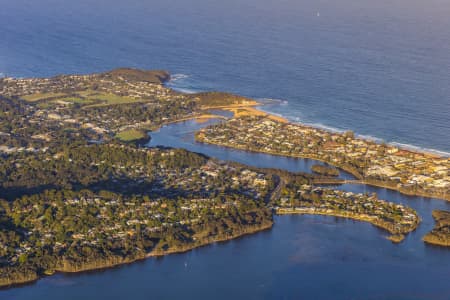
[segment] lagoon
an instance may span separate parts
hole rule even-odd
[[[42,279],[35,283],[24,287],[0,291],[0,299],[46,299],[154,299],[194,298],[203,299],[228,299],[233,297],[240,299],[448,299],[450,295],[448,280],[450,276],[450,251],[444,248],[426,245],[421,240],[422,236],[432,228],[434,223],[430,213],[434,209],[450,209],[450,203],[442,200],[406,196],[394,191],[360,185],[344,185],[336,188],[357,192],[376,192],[381,199],[407,204],[416,209],[423,220],[422,224],[400,244],[394,244],[385,238],[387,233],[367,223],[326,216],[291,215],[275,217],[275,224],[272,229],[226,242],[210,245],[185,253],[150,259],[132,264],[102,271],[70,275],[60,274]],[[209,155],[224,160],[232,160],[260,167],[276,167],[294,171],[307,171],[314,161],[258,154],[196,143],[194,139],[194,131],[208,124],[193,120],[165,126],[151,134],[152,139],[148,146],[179,147]]]

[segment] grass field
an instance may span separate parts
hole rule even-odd
[[[119,133],[114,136],[118,139],[124,142],[132,142],[137,140],[144,139],[148,137],[147,133],[143,130],[135,129],[129,129],[131,130],[126,130]]]
[[[43,103],[48,101],[44,100],[49,100],[54,102],[61,101],[80,104],[85,108],[104,106],[122,104],[132,103],[145,102],[146,100],[139,99],[107,93],[101,93],[91,90],[84,91],[78,91],[74,93],[39,93],[23,96],[22,99],[29,102],[37,102],[39,101]]]
[[[30,102],[34,102],[47,99],[51,99],[59,97],[63,97],[67,95],[64,93],[38,93],[36,94],[26,95],[21,97],[22,99],[27,101]]]
[[[78,97],[68,97],[66,98],[62,98],[54,101],[61,101],[73,103],[84,104],[91,104],[95,102],[91,99],[89,99]]]
[[[119,96],[114,94],[110,94],[102,93],[101,94],[97,94],[88,96],[87,99],[94,101],[102,101],[102,103],[98,103],[90,105],[85,106],[85,108],[104,106],[119,104],[136,103],[140,102],[144,102],[147,100],[138,99],[130,97],[123,96]]]

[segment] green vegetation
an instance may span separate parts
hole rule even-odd
[[[254,102],[254,100],[249,98],[228,93],[220,92],[204,92],[200,93],[193,94],[190,96],[199,100],[200,105],[207,106],[223,106],[241,104]]]
[[[65,102],[81,104],[85,105],[94,103],[95,101],[94,99],[90,99],[79,97],[72,97],[68,96],[70,97],[58,98],[59,99],[54,101],[61,101]]]
[[[362,183],[394,189],[406,194],[440,198],[450,200],[450,179],[448,171],[450,167],[450,159],[443,156],[432,155],[427,153],[411,151],[382,143],[356,137],[350,130],[344,133],[331,132],[297,123],[282,122],[272,118],[257,116],[243,116],[234,118],[222,123],[213,125],[203,129],[195,135],[198,141],[250,151],[261,152],[277,155],[315,159],[322,161],[342,169],[352,174]]]
[[[146,102],[147,100],[140,99],[108,93],[101,93],[90,91],[82,91],[76,94],[68,93],[67,94],[63,93],[34,94],[21,97],[25,100],[30,101],[38,101],[51,100],[55,103],[64,102],[75,103],[84,105],[84,109],[85,108],[100,106],[106,106],[118,104],[125,104],[142,102]],[[41,107],[43,107],[41,102]]]
[[[47,93],[37,93],[29,95],[22,96],[21,98],[25,100],[30,102],[34,102],[44,100],[53,99],[63,97],[66,95],[63,93],[59,93],[49,92]]]
[[[43,148],[55,148],[68,141],[108,142],[119,133],[130,128],[147,128],[152,129],[177,120],[188,119],[203,113],[204,106],[218,106],[251,101],[250,99],[230,94],[214,92],[191,95],[179,93],[163,86],[162,83],[169,79],[170,75],[164,71],[147,71],[124,68],[103,73],[84,75],[63,75],[50,78],[2,79],[0,83],[0,96],[6,104],[1,103],[0,120],[0,153],[13,153],[39,151]],[[39,137],[44,135],[48,137],[44,143]]]
[[[154,70],[148,71],[129,68],[119,68],[106,73],[105,74],[106,76],[111,77],[116,79],[119,77],[126,78],[132,82],[146,82],[156,84],[162,84],[170,79],[170,75],[167,71],[161,70]]]
[[[339,176],[339,170],[333,167],[330,167],[316,164],[311,167],[311,171],[316,174],[326,176],[335,177]]]
[[[426,235],[425,235],[423,239],[426,243],[435,245],[442,246],[450,247],[450,211],[435,210],[433,212],[433,216],[436,222],[434,229]]]
[[[13,79],[9,78],[1,81],[0,92],[0,154],[16,154],[20,152],[31,152],[49,148],[57,148],[64,143],[76,141],[95,142],[109,142],[119,133],[130,128],[156,128],[165,123],[184,118],[189,118],[200,112],[198,103],[189,96],[177,93],[161,85],[162,81],[167,80],[168,74],[162,71],[144,71],[129,69],[118,69],[110,72],[88,75],[67,75],[48,78]],[[44,140],[39,137],[46,136]]]
[[[28,282],[57,271],[72,272],[101,268],[134,261],[152,255],[160,255],[187,250],[216,241],[225,240],[271,227],[273,212],[304,210],[327,214],[365,219],[394,233],[401,234],[409,232],[418,222],[417,215],[412,210],[365,195],[348,195],[329,189],[305,188],[324,179],[318,175],[286,172],[281,170],[253,168],[236,163],[218,161],[202,155],[179,149],[139,148],[134,142],[149,138],[141,128],[153,128],[178,120],[200,115],[205,107],[248,104],[253,100],[247,98],[218,92],[189,95],[177,93],[160,84],[170,78],[168,72],[118,69],[110,72],[87,75],[67,75],[44,79],[1,79],[0,84],[0,236],[0,286]],[[224,136],[227,141],[237,140],[241,135],[225,131]],[[281,140],[270,138],[277,147],[290,147]],[[265,135],[261,133],[256,145],[263,147]],[[224,129],[228,124],[220,124],[217,128]]]
[[[117,133],[116,138],[124,142],[135,142],[137,141],[149,139],[149,136],[146,131],[137,129],[130,129]]]
[[[161,254],[182,251],[218,240],[224,240],[272,226],[272,214],[265,201],[270,195],[272,177],[246,168],[240,165],[229,165],[211,160],[204,156],[181,150],[138,149],[132,146],[104,144],[99,145],[68,145],[52,153],[40,153],[30,154],[23,158],[8,157],[0,162],[0,193],[9,200],[0,200],[0,257],[0,286],[35,279],[40,276],[58,271],[72,272],[109,266],[144,258],[149,254]]]
[[[310,185],[299,185],[295,183],[289,183],[281,190],[281,197],[275,202],[277,214],[314,214],[335,216],[354,219],[371,223],[390,232],[392,235],[389,239],[394,242],[399,242],[404,239],[404,235],[416,229],[420,221],[420,219],[415,211],[408,207],[378,199],[376,195],[358,194],[343,191],[327,189],[319,187],[314,187]]]
[[[244,227],[271,224],[271,213],[261,208],[250,199],[229,195],[224,198],[217,198],[206,201],[201,199],[186,199],[177,201],[161,198],[153,198],[138,196],[126,197],[107,191],[94,192],[87,190],[76,191],[64,190],[47,190],[40,194],[22,197],[6,208],[6,217],[18,230],[10,232],[17,241],[15,246],[6,235],[2,256],[8,258],[10,263],[6,267],[26,267],[39,275],[53,270],[69,272],[90,269],[92,264],[100,262],[99,266],[108,266],[117,261],[123,262],[143,258],[153,251],[176,251],[184,247],[195,246],[206,239],[240,233]],[[0,282],[7,273],[0,267]],[[28,234],[20,234],[24,229]],[[240,201],[237,206],[233,201]]]
[[[139,99],[123,96],[121,96],[113,94],[106,94],[100,93],[102,94],[95,94],[89,95],[86,101],[93,102],[99,102],[100,100],[100,103],[85,106],[85,108],[95,107],[98,106],[106,106],[118,104],[125,104],[142,102],[146,102],[146,100]]]

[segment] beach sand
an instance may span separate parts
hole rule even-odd
[[[260,116],[265,117],[274,121],[285,123],[290,123],[287,119],[276,115],[265,112],[254,107],[262,105],[262,104],[256,101],[250,101],[245,103],[232,105],[222,106],[205,106],[201,108],[205,110],[210,109],[217,109],[229,111],[233,113],[234,117],[253,116]]]

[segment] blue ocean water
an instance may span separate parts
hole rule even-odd
[[[446,0],[277,0],[183,0],[154,1],[150,0],[87,0],[71,1],[49,0],[0,0],[0,75],[20,77],[49,76],[64,73],[91,73],[123,66],[153,69],[166,69],[176,75],[169,85],[185,91],[223,90],[261,99],[280,99],[279,103],[264,108],[295,120],[336,129],[351,129],[360,134],[400,143],[450,152],[450,3]],[[405,196],[393,191],[373,187],[344,185],[338,188],[356,192],[377,192],[380,198],[409,205],[418,211],[423,220],[422,225],[401,244],[395,245],[383,237],[387,234],[369,224],[337,218],[318,216],[278,216],[272,230],[224,243],[212,245],[183,254],[148,260],[115,269],[76,275],[57,274],[21,288],[0,291],[0,299],[176,299],[180,298],[225,299],[450,299],[450,252],[446,249],[424,245],[420,238],[435,225],[430,213],[434,209],[450,210],[450,203],[440,200]],[[306,170],[313,162],[237,151],[192,143],[192,133],[199,125],[194,122],[172,125],[152,134],[152,144],[183,147],[223,159],[230,159],[264,167],[273,165],[290,170]]]
[[[295,120],[336,129],[350,129],[359,134],[380,138],[387,141],[450,152],[450,2],[443,0],[383,0],[379,1],[361,0],[232,0],[228,1],[208,0],[127,1],[107,0],[90,1],[28,0],[5,1],[0,1],[0,73],[15,77],[48,76],[63,73],[84,73],[101,71],[123,66],[166,69],[179,78],[174,85],[185,90],[223,90],[258,98],[282,99],[282,104],[264,108]]]

